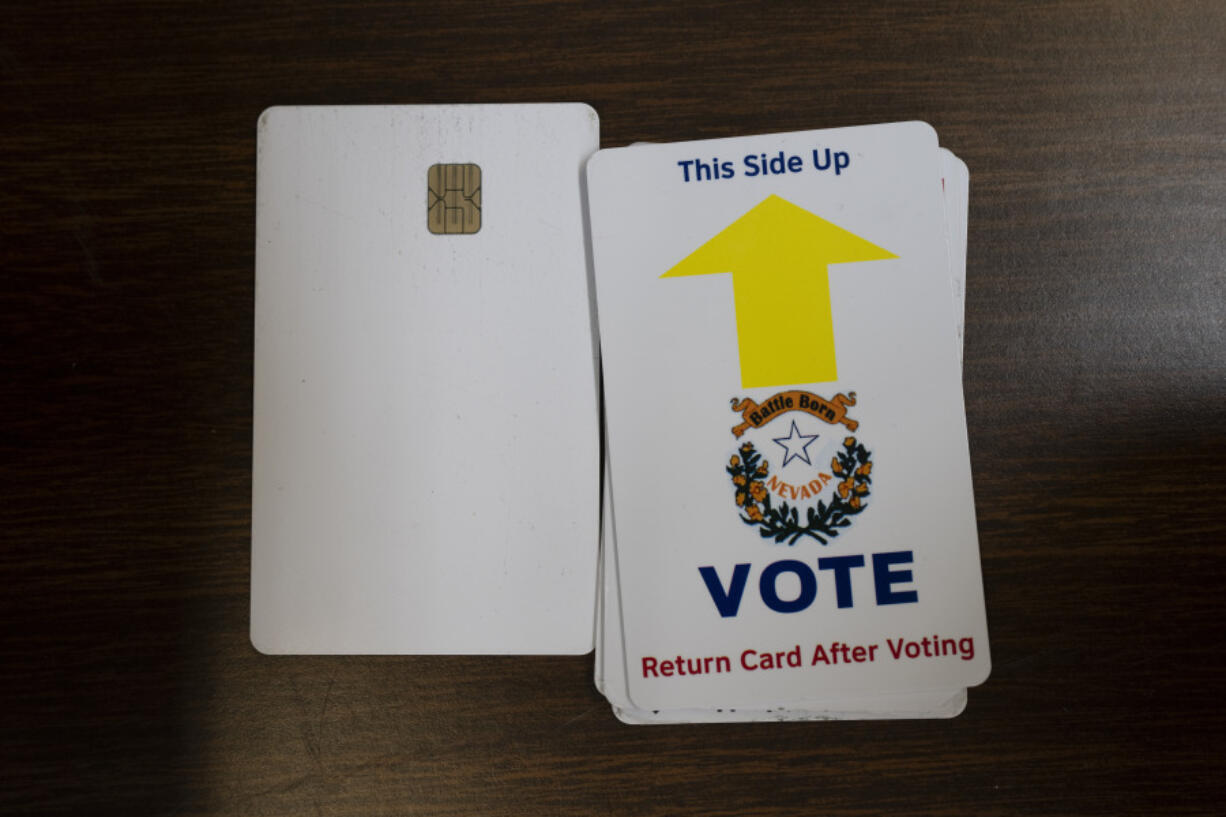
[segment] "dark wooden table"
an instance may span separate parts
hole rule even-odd
[[[0,811],[7,814],[402,815],[1223,814],[1226,791],[1226,327],[1226,4],[1202,2],[660,4],[313,2],[283,4],[10,2],[0,18],[0,529],[4,594],[0,598]],[[591,684],[591,658],[261,657],[248,643],[255,120],[268,104],[584,100],[600,111],[605,146],[909,119],[927,119],[972,169],[965,382],[995,672],[956,721],[629,728],[618,723]]]

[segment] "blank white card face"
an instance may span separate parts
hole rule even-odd
[[[257,216],[251,639],[263,653],[583,654],[592,648],[599,505],[597,382],[580,184],[583,164],[599,145],[598,115],[583,104],[271,108],[259,120]]]

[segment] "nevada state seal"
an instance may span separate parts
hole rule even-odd
[[[856,405],[856,392],[841,393],[828,400],[810,392],[789,389],[759,403],[747,398],[731,398],[731,409],[741,415],[742,422],[731,428],[734,438],[743,441],[725,466],[731,481],[735,505],[744,524],[756,528],[761,538],[792,545],[808,536],[823,545],[851,525],[855,518],[866,510],[871,492],[873,463],[870,452],[855,434],[860,424],[846,415],[848,407]],[[839,424],[854,435],[833,433]],[[773,469],[771,459],[778,463]]]

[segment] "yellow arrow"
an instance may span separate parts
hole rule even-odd
[[[777,196],[772,194],[661,276],[665,278],[723,273],[732,273],[742,384],[744,388],[823,382],[838,380],[827,269],[829,264],[890,259],[897,256]]]

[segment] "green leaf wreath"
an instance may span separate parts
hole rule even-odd
[[[769,475],[769,465],[749,441],[740,446],[740,456],[732,456],[726,469],[733,483],[736,504],[743,514],[739,517],[744,523],[759,528],[759,535],[763,538],[794,545],[802,536],[812,537],[823,545],[852,523],[850,517],[860,514],[867,507],[864,500],[870,495],[872,462],[870,453],[853,437],[847,437],[831,461],[831,469],[839,481],[829,504],[819,499],[816,507],[807,508],[805,524],[800,523],[800,509],[784,501],[776,508],[764,481]]]

